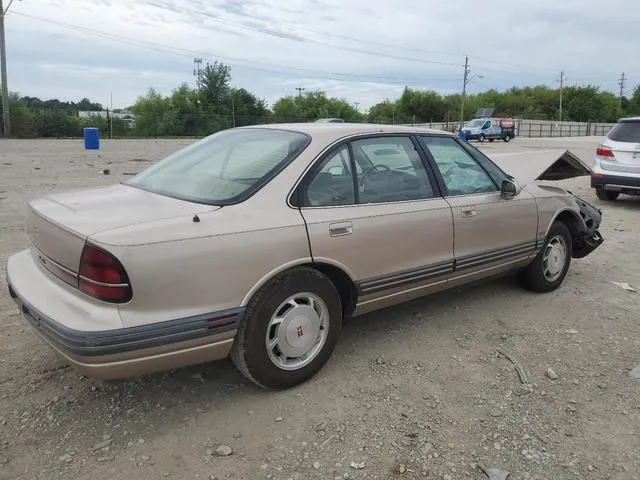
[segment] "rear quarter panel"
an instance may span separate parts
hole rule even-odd
[[[267,213],[236,206],[201,215],[199,225],[203,226],[203,235],[196,238],[124,246],[110,245],[106,242],[108,234],[92,240],[113,253],[120,259],[128,273],[133,291],[132,301],[119,307],[123,324],[127,327],[215,312],[244,306],[248,300],[248,293],[255,290],[255,286],[285,268],[310,261],[309,247],[304,223],[298,211],[290,209]],[[173,222],[156,228],[176,229],[189,227]],[[145,233],[149,234],[149,227],[145,225]]]

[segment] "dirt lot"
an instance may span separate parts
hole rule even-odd
[[[586,178],[561,183],[604,209],[602,232],[607,242],[590,257],[574,262],[562,289],[540,297],[522,290],[508,278],[436,296],[360,318],[349,323],[330,363],[311,382],[287,392],[263,393],[242,378],[227,361],[122,382],[104,383],[81,377],[50,352],[22,320],[4,288],[0,289],[0,478],[5,479],[290,479],[382,479],[393,478],[486,479],[479,467],[510,470],[512,479],[640,479],[640,382],[627,375],[640,361],[640,293],[627,292],[611,282],[627,282],[640,289],[640,199],[626,198],[606,205],[595,198]],[[0,260],[3,285],[6,256],[28,245],[22,222],[26,201],[46,193],[119,181],[147,164],[140,160],[154,160],[190,141],[105,141],[99,155],[85,152],[79,141],[0,141]],[[487,153],[566,147],[588,161],[599,139],[519,139],[507,144],[496,142],[481,146]],[[499,348],[513,356],[526,372],[530,385],[521,385],[513,363],[496,353]],[[232,456],[216,456],[216,450],[222,444],[232,448]],[[557,373],[556,381],[546,377],[548,367]],[[112,171],[108,177],[99,173],[106,167]]]

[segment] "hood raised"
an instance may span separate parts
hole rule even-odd
[[[592,170],[580,158],[568,150],[544,150],[538,151],[494,154],[489,157],[508,174],[514,177],[519,184],[525,185],[538,180],[552,181],[563,180],[581,176],[591,176]]]

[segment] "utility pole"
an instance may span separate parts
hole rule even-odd
[[[298,96],[301,96],[302,92],[307,89],[303,88],[305,87],[296,87],[295,89],[297,90],[298,94]]]
[[[464,122],[464,106],[466,94],[466,87],[468,83],[468,78],[470,70],[468,61],[469,59],[467,55],[465,58],[463,85],[461,104],[460,124],[459,129],[461,130],[463,126]]]
[[[113,93],[111,90],[110,95],[110,108],[111,108],[109,117],[110,129],[110,139],[113,139]]]
[[[235,104],[233,90],[230,92],[230,96],[232,108],[232,123],[234,129],[236,127],[235,114]]]
[[[10,123],[9,100],[9,95],[7,79],[7,65],[6,54],[5,31],[5,27],[4,22],[5,16],[9,9],[13,0],[11,0],[5,11],[2,0],[0,0],[0,74],[1,76],[0,81],[2,85],[2,104],[3,114],[4,136],[5,138],[9,138],[11,134]]]
[[[358,101],[354,102],[355,109],[358,110],[358,109],[360,102],[356,102]]]
[[[196,57],[193,61],[194,61],[194,65],[193,74],[198,79],[201,71],[200,65],[201,66],[203,60],[200,58]]]
[[[625,73],[623,72],[619,81],[618,84],[620,86],[619,101],[619,109],[622,110],[622,99],[624,95],[626,78],[625,77]]]
[[[560,123],[562,121],[563,103],[563,93],[564,83],[566,80],[566,75],[563,70],[562,72],[561,70],[560,77],[560,93],[559,114],[559,119]]]

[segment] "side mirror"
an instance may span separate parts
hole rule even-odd
[[[507,199],[511,199],[518,195],[519,191],[518,187],[514,181],[508,180],[503,180],[501,187],[501,194],[502,198]]]

